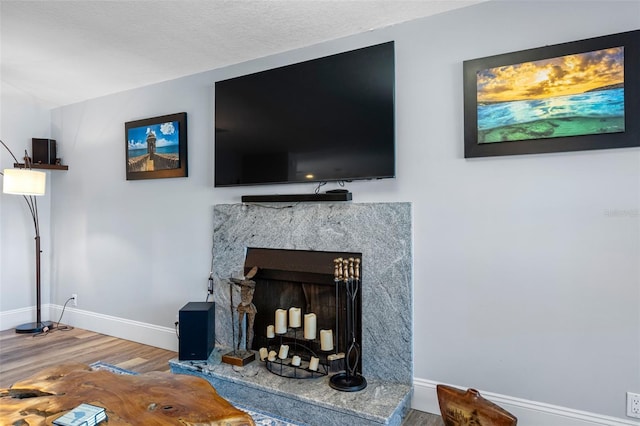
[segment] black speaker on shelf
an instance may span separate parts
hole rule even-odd
[[[52,139],[32,138],[32,160],[33,164],[45,164],[52,165],[56,163],[56,141]]]
[[[179,360],[207,360],[213,349],[215,344],[215,302],[188,302],[179,312]]]

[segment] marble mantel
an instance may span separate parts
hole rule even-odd
[[[370,378],[409,384],[413,381],[412,360],[412,256],[411,203],[310,203],[288,204],[276,203],[268,205],[248,204],[223,204],[214,206],[213,262],[214,270],[214,300],[216,304],[216,339],[219,344],[232,348],[231,320],[228,277],[241,275],[247,247],[275,248],[297,250],[338,251],[362,253],[363,266],[362,275],[362,329],[363,333],[362,346],[363,376]],[[234,294],[234,301],[240,300],[239,294]]]

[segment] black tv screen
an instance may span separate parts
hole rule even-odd
[[[221,81],[215,83],[215,187],[266,184],[341,181],[395,177],[394,56],[394,42],[386,43]]]

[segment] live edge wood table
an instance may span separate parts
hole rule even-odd
[[[205,380],[201,378],[164,372],[154,372],[137,375],[121,375],[102,370],[93,370],[87,365],[75,363],[49,368],[22,381],[14,383],[9,389],[0,389],[0,426],[21,426],[52,425],[54,420],[82,403],[94,404],[106,408],[107,420],[99,425],[111,426],[124,425],[157,425],[204,426],[208,425],[229,426],[254,426],[253,419],[246,413],[237,409],[217,394],[216,390]]]

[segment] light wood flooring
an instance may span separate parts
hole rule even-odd
[[[166,350],[76,328],[64,330],[63,326],[44,335],[36,335],[18,334],[13,330],[0,331],[0,388],[8,388],[15,382],[25,378],[47,367],[70,362],[78,362],[88,364],[98,361],[102,361],[126,369],[141,373],[152,371],[170,371],[168,360],[178,357],[176,352]],[[414,410],[411,411],[401,426],[443,426],[442,417]]]

